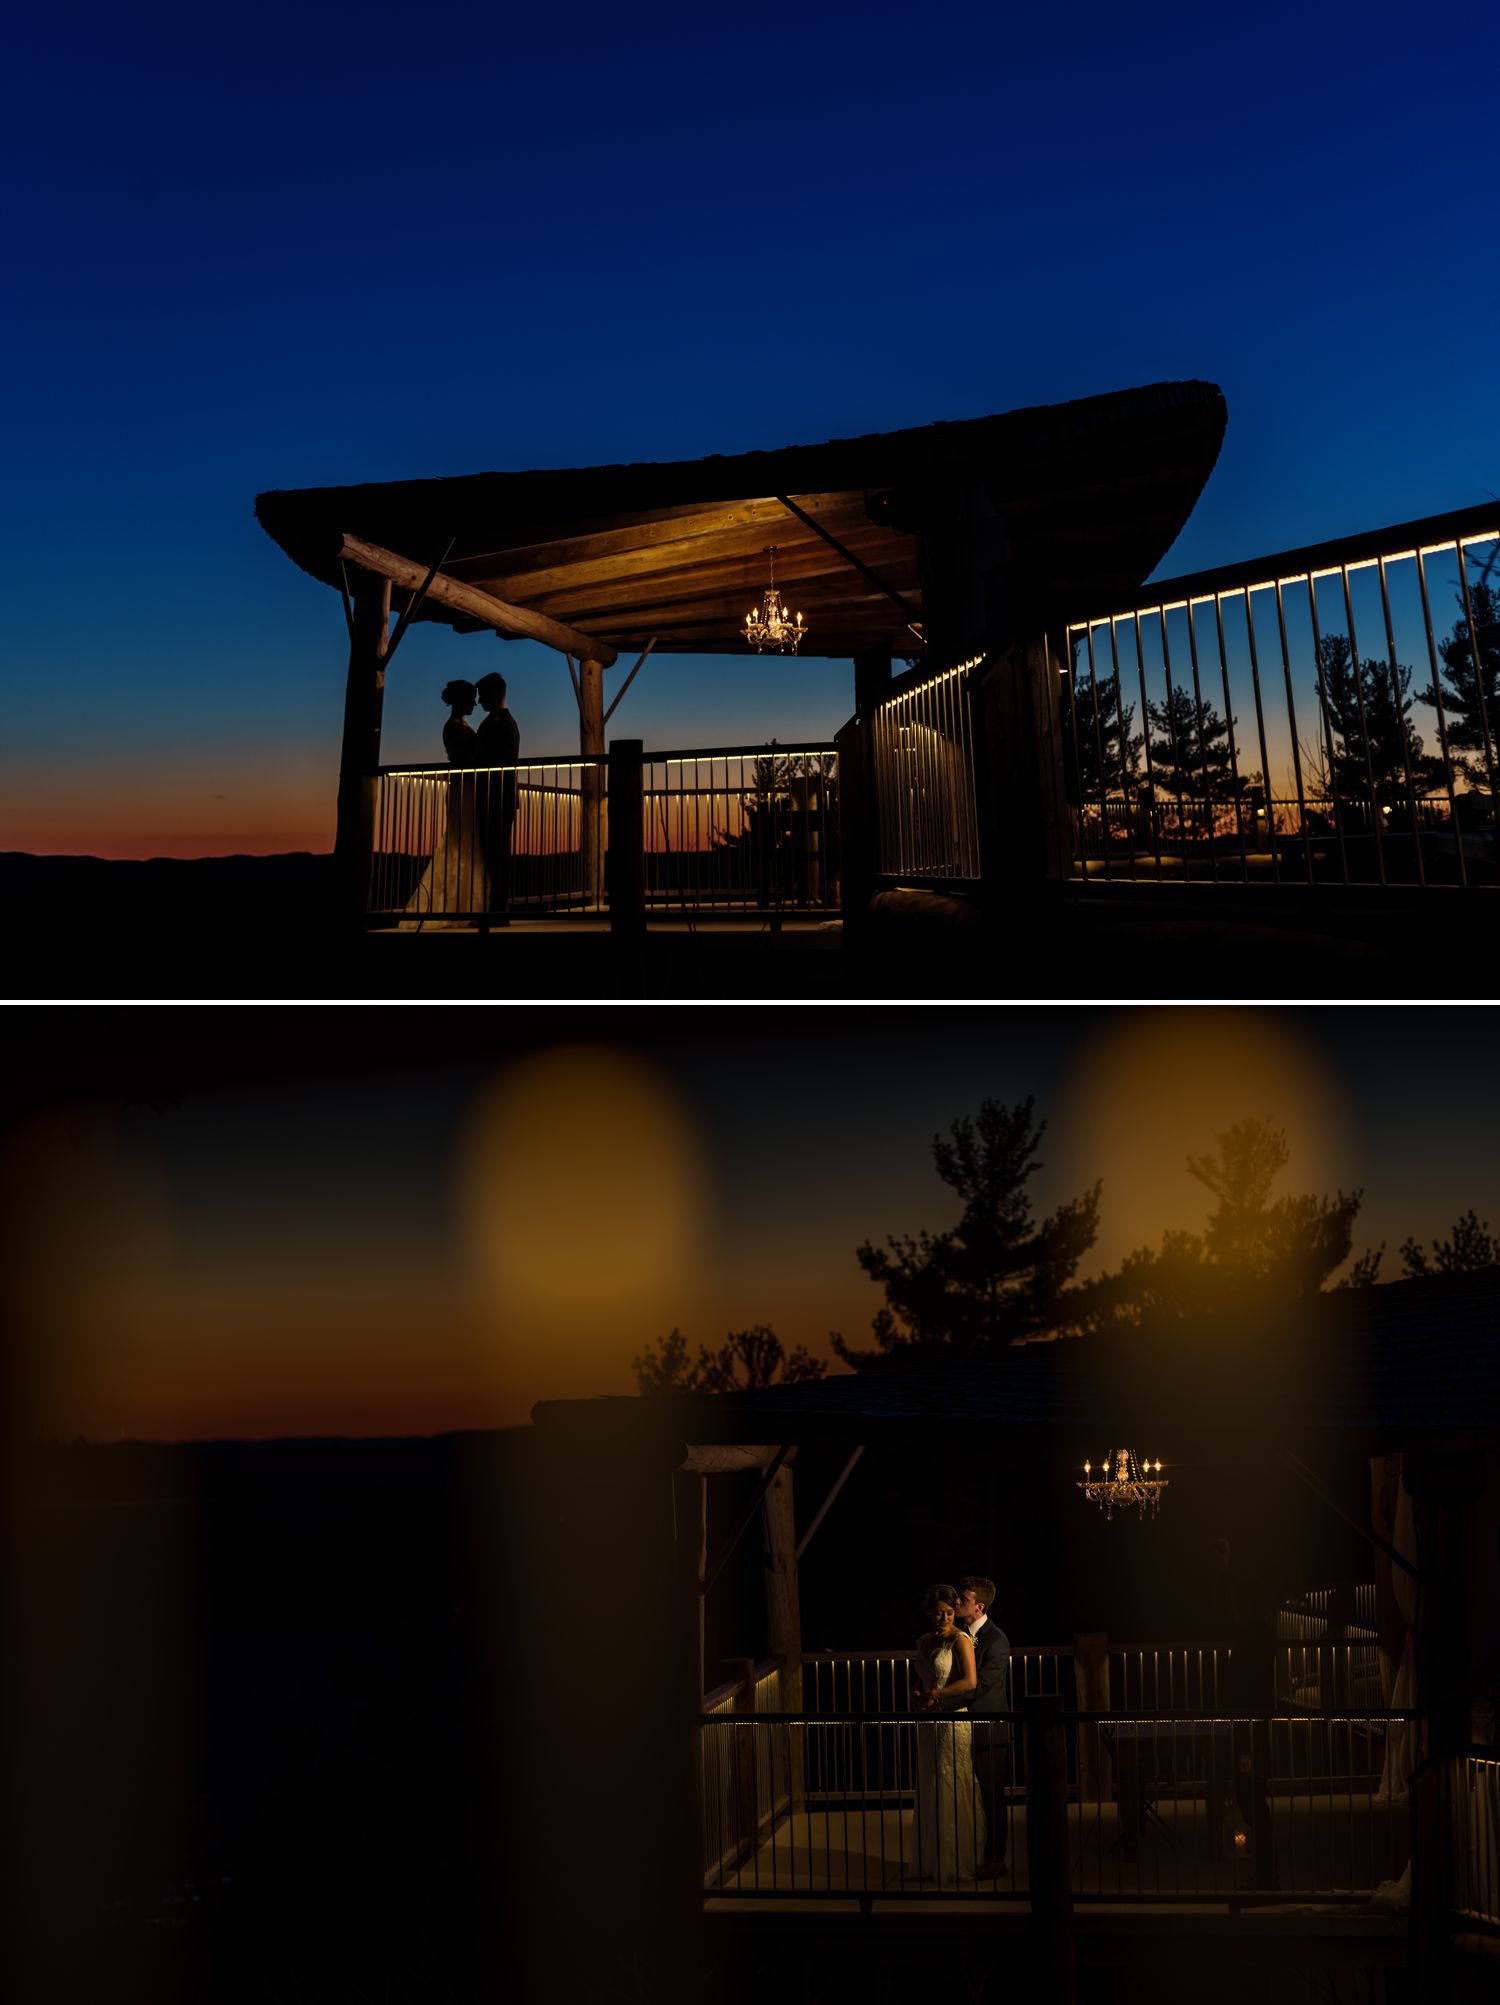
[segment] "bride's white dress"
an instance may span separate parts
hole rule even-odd
[[[935,1714],[919,1717],[914,1726],[916,1749],[916,1795],[905,1865],[908,1875],[949,1888],[973,1886],[977,1861],[984,1856],[985,1818],[974,1780],[972,1752],[972,1724],[963,1710],[946,1708]],[[953,1647],[943,1644],[929,1658],[919,1652],[913,1664],[925,1689],[941,1689],[953,1674]]]
[[[455,771],[450,779],[433,779],[416,805],[432,847],[431,858],[405,906],[406,915],[422,920],[441,920],[444,915],[477,916],[488,910],[489,888],[484,856],[477,774],[472,769],[476,734],[467,725],[450,721],[443,733],[444,745]]]

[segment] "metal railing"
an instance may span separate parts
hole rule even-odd
[[[1279,1641],[1315,1641],[1326,1638],[1330,1622],[1340,1620],[1350,1635],[1375,1637],[1377,1617],[1377,1590],[1374,1582],[1360,1582],[1305,1590],[1294,1602],[1285,1604],[1277,1612],[1276,1634]]]
[[[472,922],[494,911],[603,913],[607,908],[608,760],[526,761],[514,768],[472,769],[444,765],[391,767],[377,775],[368,915],[384,923]],[[840,867],[838,753],[830,743],[646,753],[642,762],[644,873],[647,912],[701,917],[715,912],[818,913],[838,909]]]
[[[895,1651],[831,1651],[803,1653],[805,1710],[810,1717],[838,1717],[909,1709],[912,1697],[914,1650]],[[1044,1696],[1071,1696],[1073,1646],[1058,1646],[1015,1646],[1010,1653],[1011,1692],[1015,1700]]]
[[[473,921],[496,909],[534,911],[597,911],[603,908],[607,827],[603,760],[526,761],[513,768],[404,767],[383,769],[377,778],[368,913],[372,919],[424,925],[438,920]],[[508,900],[503,883],[509,865]]]
[[[1362,1898],[1402,1871],[1411,1849],[1408,1812],[1379,1798],[1387,1727],[1414,1715],[1352,1712],[1300,1717],[1231,1713],[1131,1717],[1078,1716],[1064,1724],[1069,1737],[1078,1735],[1072,1765],[1078,1775],[1073,1883],[1078,1896],[1099,1899],[1221,1900],[1227,1896]]]
[[[1401,1872],[1411,1851],[1408,1811],[1378,1798],[1386,1731],[1415,1714],[1378,1712],[1295,1718],[1263,1713],[1106,1715],[1055,1710],[986,1720],[879,1715],[819,1720],[787,1715],[705,1719],[700,1726],[707,1894],[714,1897],[1033,1899],[1032,1868],[1044,1830],[1065,1849],[1071,1894],[1079,1902],[1195,1902],[1234,1906],[1293,1898],[1356,1902]],[[781,1809],[771,1814],[742,1798],[756,1775],[780,1768],[791,1778]],[[849,1779],[837,1798],[796,1789],[797,1763]],[[754,1833],[754,1841],[714,1849],[714,1833]],[[772,1743],[764,1757],[746,1758],[745,1737]],[[984,1876],[978,1867],[1001,1854],[1005,1874]],[[861,1755],[828,1751],[857,1737]],[[1002,1848],[986,1817],[1006,1830]]]
[[[1227,1694],[1232,1651],[1226,1642],[1107,1646],[1109,1708],[1120,1713],[1167,1714],[1184,1710],[1216,1711]],[[1350,1640],[1278,1643],[1271,1654],[1276,1704],[1309,1712],[1383,1705],[1378,1646],[1373,1636],[1356,1635]],[[912,1652],[834,1652],[804,1653],[804,1703],[809,1717],[830,1718],[908,1709],[912,1694]],[[1010,1656],[1013,1704],[1044,1696],[1075,1704],[1078,1694],[1073,1645],[1014,1647]],[[1327,1619],[1309,1614],[1304,1620],[1312,1633],[1327,1635]],[[1287,1626],[1299,1626],[1293,1611],[1286,1611]]]
[[[838,756],[835,746],[822,743],[644,753],[643,755],[645,893],[648,912],[705,916],[717,912],[822,912],[837,907],[840,862]]]
[[[1074,817],[1073,875],[1087,880],[1490,885],[1497,883],[1495,821],[1500,742],[1500,508],[1488,505],[1153,585],[1121,607],[1067,623],[1055,663],[1061,674],[1066,780]]]
[[[922,667],[897,680],[872,714],[871,737],[879,876],[906,884],[973,885],[981,876],[975,772],[975,751],[970,679],[984,659],[980,656],[933,674]]]
[[[703,1852],[705,1873],[727,1870],[733,1861],[752,1855],[764,1830],[772,1829],[790,1811],[791,1757],[797,1748],[794,1740],[747,1734],[741,1730],[747,1717],[780,1714],[783,1705],[782,1660],[776,1657],[754,1665],[750,1680],[729,1681],[704,1697],[704,1716],[730,1724],[734,1729],[702,1744],[703,1768],[700,1776],[703,1816]]]
[[[1500,1752],[1493,1748],[1473,1747],[1443,1765],[1443,1807],[1448,1854],[1451,1861],[1454,1914],[1466,1924],[1480,1923],[1500,1932]]]
[[[1230,1653],[1227,1643],[1186,1643],[1167,1646],[1110,1646],[1108,1657],[1110,1674],[1109,1693],[1112,1710],[1150,1714],[1192,1710],[1214,1711],[1220,1703],[1220,1672],[1227,1672]]]

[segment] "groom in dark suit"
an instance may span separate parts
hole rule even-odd
[[[490,924],[508,926],[511,883],[512,828],[517,808],[517,777],[514,771],[490,771],[480,776],[479,823],[489,887],[488,912],[479,929],[484,932]],[[487,713],[475,735],[474,764],[481,768],[515,768],[519,759],[519,728],[506,703],[507,683],[499,673],[488,673],[476,685],[477,694]]]
[[[987,1856],[977,1867],[980,1879],[999,1878],[1007,1874],[1008,1790],[1011,1761],[1011,1726],[1008,1719],[984,1718],[1012,1711],[1008,1637],[988,1615],[998,1593],[993,1580],[969,1574],[960,1578],[957,1615],[973,1641],[976,1663],[977,1688],[968,1701],[968,1711],[974,1718],[972,1746],[975,1778],[985,1815]]]

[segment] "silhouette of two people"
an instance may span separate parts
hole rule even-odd
[[[450,712],[441,737],[453,775],[447,790],[447,809],[442,839],[406,909],[424,918],[440,914],[478,916],[481,930],[509,923],[512,835],[517,808],[519,729],[506,704],[507,685],[502,675],[491,673],[476,683],[453,680],[441,692]],[[476,731],[468,721],[477,705],[487,713]]]
[[[518,803],[519,728],[506,703],[507,683],[501,674],[492,671],[475,684],[477,697],[487,714],[474,734],[476,767],[480,768],[477,801],[479,834],[488,880],[489,898],[482,932],[491,923],[508,926],[511,889],[512,832]]]

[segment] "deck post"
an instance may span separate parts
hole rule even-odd
[[[1058,671],[1041,631],[1031,638],[1017,641],[989,657],[972,682],[976,759],[976,785],[983,902],[989,911],[1013,911],[1018,898],[1035,908],[1060,886],[1067,874],[1071,854],[1064,783]]]
[[[856,714],[835,736],[839,762],[839,836],[840,906],[847,939],[867,919],[879,866],[879,836],[874,767],[874,716],[883,695],[888,692],[893,664],[888,647],[860,651],[854,657]]]
[[[599,909],[604,890],[602,866],[604,846],[604,775],[601,764],[587,763],[581,774],[583,870],[586,909]],[[578,686],[581,758],[587,762],[602,762],[605,756],[602,661],[586,656],[579,661]]]
[[[1078,1711],[1108,1713],[1112,1711],[1108,1633],[1089,1632],[1074,1634],[1074,1659]],[[1112,1767],[1107,1750],[1101,1744],[1098,1729],[1080,1726],[1078,1752],[1078,1784],[1081,1819],[1092,1805],[1097,1816],[1101,1804],[1112,1795]]]
[[[1412,1818],[1412,1874],[1409,1925],[1410,1959],[1418,2005],[1445,2005],[1449,1995],[1449,1887],[1451,1883],[1451,1863],[1446,1845],[1442,1795],[1445,1760],[1430,1755],[1412,1770],[1409,1780]]]
[[[608,823],[610,834],[607,863],[607,886],[611,934],[638,939],[645,933],[645,894],[643,792],[643,740],[617,738],[611,742],[608,755]]]
[[[1416,1507],[1416,1529],[1423,1579],[1416,1634],[1418,1699],[1427,1717],[1427,1756],[1410,1778],[1413,1816],[1412,1947],[1418,2000],[1434,2004],[1449,1995],[1449,1930],[1456,1907],[1454,1870],[1442,1795],[1449,1766],[1469,1740],[1476,1669],[1472,1656],[1464,1554],[1465,1511],[1485,1494],[1487,1471],[1483,1453],[1426,1449],[1404,1453],[1401,1478]]]
[[[734,1730],[735,1752],[734,1778],[735,1832],[741,1861],[754,1855],[758,1846],[759,1820],[757,1794],[757,1761],[755,1731],[751,1726],[736,1725]],[[730,1709],[738,1719],[753,1719],[755,1712],[754,1659],[746,1657],[725,1659],[723,1667],[732,1674],[736,1686]]]
[[[391,598],[390,579],[363,570],[356,572],[352,589],[352,612],[336,814],[335,865],[341,914],[353,926],[363,921],[369,888]]]
[[[1036,1967],[1040,1980],[1037,1993],[1057,2005],[1073,2005],[1076,1998],[1076,1956],[1073,1936],[1070,1843],[1068,1819],[1066,1729],[1057,1695],[1027,1699],[1024,1720],[1026,1768],[1025,1784],[1027,1864],[1036,1947]]]
[[[792,1468],[786,1464],[778,1470],[765,1499],[766,1549],[766,1591],[770,1650],[782,1659],[779,1712],[799,1714],[803,1711],[802,1650]],[[804,1737],[799,1729],[791,1728],[789,1732],[789,1770],[791,1807],[795,1813],[805,1803]]]
[[[705,1602],[704,1587],[707,1565],[707,1478],[703,1475],[680,1469],[674,1473],[674,1507],[679,1575],[679,1594],[685,1606],[691,1601],[697,1637],[696,1660],[692,1675],[695,1680],[691,1696],[692,1711],[701,1712],[705,1686]]]

